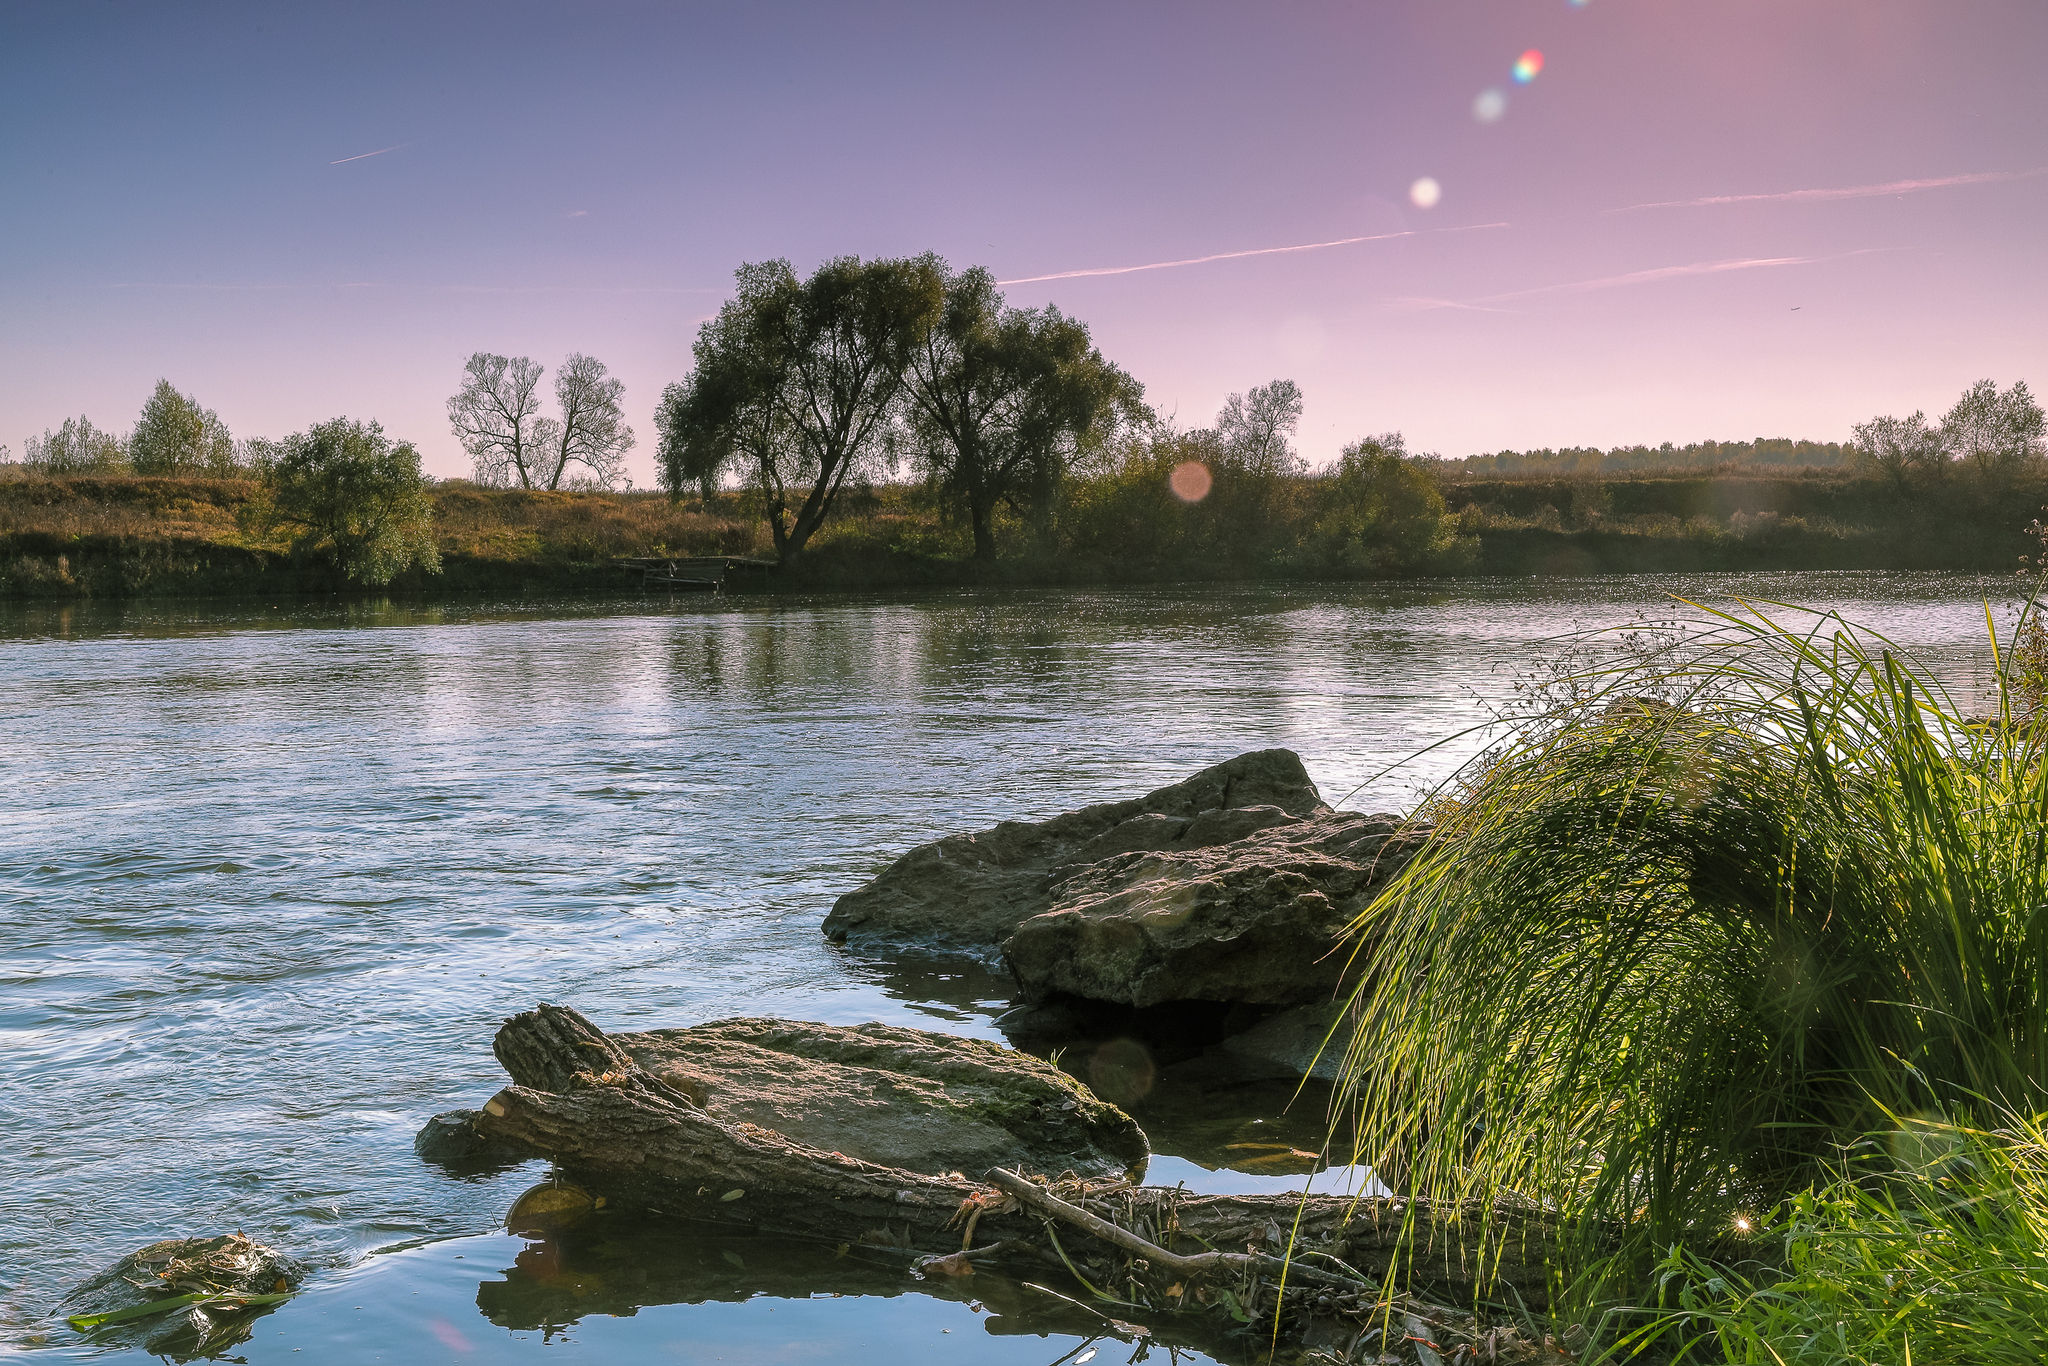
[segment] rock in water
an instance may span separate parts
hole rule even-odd
[[[434,1115],[419,1130],[414,1139],[416,1155],[457,1175],[474,1175],[518,1165],[539,1155],[526,1150],[488,1138],[478,1131],[475,1124],[480,1112],[472,1110],[453,1110]]]
[[[1277,749],[1246,753],[1140,798],[1091,806],[1041,822],[1004,822],[987,831],[949,836],[912,849],[862,887],[839,898],[822,926],[827,939],[864,949],[921,948],[973,955],[995,964],[1001,944],[1021,922],[1052,907],[1056,870],[1071,869],[1124,850],[1196,847],[1236,839],[1266,824],[1305,817],[1322,807],[1320,795],[1293,751]]]
[[[1342,931],[1419,845],[1423,832],[1397,816],[1336,812],[1324,804],[1295,753],[1276,749],[1245,754],[1140,799],[1088,807],[1038,824],[1007,822],[977,834],[951,836],[912,850],[863,887],[840,898],[823,925],[828,938],[862,948],[913,947],[1001,959],[1028,1000],[1074,997],[1143,1009],[1180,1000],[1276,1007],[1325,1002],[1351,979]]]
[[[1051,906],[1019,924],[1003,946],[1004,956],[1027,998],[1063,994],[1143,1008],[1174,1001],[1194,1000],[1283,1006],[1326,1001],[1358,971],[1341,933],[1415,847],[1415,836],[1402,834],[1398,817],[1321,810],[1303,819],[1276,821],[1235,840],[1194,847],[1131,850],[1067,869],[1051,889]],[[1249,811],[1198,816],[1191,827],[1220,816],[1249,816]]]
[[[742,1018],[677,1029],[609,1035],[639,1067],[682,1092],[722,1125],[755,1125],[821,1150],[908,1171],[981,1173],[995,1164],[1086,1175],[1142,1175],[1150,1145],[1136,1122],[1042,1059],[988,1042],[878,1023],[847,1027],[764,1018]]]
[[[188,1294],[271,1295],[297,1288],[305,1268],[293,1259],[239,1234],[164,1240],[130,1254],[107,1271],[73,1289],[58,1310],[65,1317],[102,1314]],[[181,1360],[197,1355],[214,1355],[247,1338],[259,1310],[195,1304],[90,1330],[97,1344],[135,1348]]]

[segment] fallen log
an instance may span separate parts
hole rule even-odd
[[[1090,1255],[1118,1270],[1118,1285],[1156,1259],[1163,1275],[1271,1276],[1287,1260],[1289,1282],[1349,1291],[1355,1276],[1383,1285],[1393,1281],[1448,1298],[1519,1299],[1539,1312],[1547,1300],[1544,1266],[1553,1242],[1548,1224],[1533,1211],[1430,1207],[1391,1198],[1281,1195],[1210,1196],[1104,1180],[1035,1180],[1022,1173],[911,1172],[803,1144],[761,1124],[719,1122],[681,1090],[647,1073],[590,1021],[569,1008],[544,1005],[506,1022],[494,1047],[515,1083],[494,1095],[474,1122],[481,1135],[537,1151],[610,1208],[700,1220],[933,1258],[983,1244],[1003,1244],[1005,1256],[1066,1261],[1045,1239],[1046,1222],[1055,1218],[1100,1240]]]

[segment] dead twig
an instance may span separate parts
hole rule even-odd
[[[1188,1256],[1173,1253],[1131,1232],[1067,1202],[1015,1172],[995,1167],[985,1175],[990,1183],[1030,1205],[1167,1270],[1186,1275],[1238,1274],[1245,1271],[1286,1272],[1294,1279],[1350,1290],[1370,1291],[1375,1288],[1364,1282],[1296,1262],[1291,1266],[1282,1259],[1258,1253],[1209,1252]]]

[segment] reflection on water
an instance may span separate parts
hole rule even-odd
[[[73,605],[0,608],[0,759],[9,778],[0,841],[0,1339],[20,1339],[66,1283],[166,1234],[235,1229],[336,1267],[377,1248],[493,1228],[532,1170],[449,1175],[413,1158],[409,1140],[425,1115],[479,1101],[502,1081],[488,1046],[499,1020],[544,998],[575,1005],[608,1030],[676,1026],[730,1015],[778,1013],[838,1023],[877,1019],[992,1037],[1006,984],[969,963],[870,963],[827,946],[816,928],[830,901],[909,846],[943,833],[1145,791],[1248,748],[1294,747],[1328,796],[1365,809],[1395,807],[1478,744],[1472,735],[1389,777],[1393,760],[1469,726],[1567,630],[1669,611],[1668,593],[1820,598],[1929,652],[1960,682],[1984,679],[1978,583],[1939,576],[1811,575],[1077,593],[956,593],[880,599],[737,599],[676,605]],[[1218,1167],[1250,1141],[1316,1150],[1320,1112],[1271,1083],[1225,1095],[1157,1055],[1100,1059],[1104,1088],[1144,1082],[1132,1104],[1167,1155]],[[404,1299],[413,1259],[375,1258]]]

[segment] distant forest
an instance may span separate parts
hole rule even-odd
[[[1856,448],[1846,443],[1758,437],[1750,441],[1706,441],[1677,446],[1669,442],[1656,446],[1542,448],[1528,451],[1507,450],[1458,458],[1440,458],[1436,467],[1442,476],[1500,478],[1569,476],[1573,475],[1702,472],[1724,469],[1843,469],[1856,463]]]

